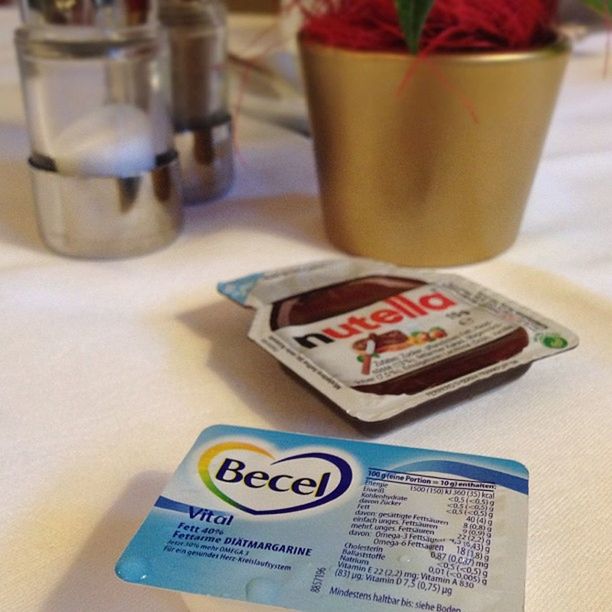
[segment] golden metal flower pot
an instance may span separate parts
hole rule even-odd
[[[508,248],[515,241],[537,166],[569,54],[570,44],[563,39],[545,48],[527,52],[495,53],[435,54],[423,60],[397,53],[364,52],[338,49],[301,40],[300,46],[326,231],[334,244],[347,252],[413,266],[441,266],[465,264],[489,258]],[[408,74],[407,85],[400,88]]]

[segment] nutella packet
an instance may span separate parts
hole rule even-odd
[[[450,392],[577,346],[578,337],[562,326],[476,283],[455,274],[397,267],[391,264],[356,258],[345,258],[251,275],[219,284],[218,291],[233,300],[256,310],[249,337],[351,416],[365,422],[381,421]]]

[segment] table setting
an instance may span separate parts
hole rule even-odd
[[[404,159],[415,159],[414,149],[389,141],[400,128],[360,123],[365,99],[336,134],[326,112],[345,108],[342,95],[325,97],[314,79],[326,70],[307,57],[295,36],[295,14],[227,13],[227,73],[214,98],[219,103],[194,120],[177,104],[163,120],[152,56],[131,51],[135,37],[117,44],[118,67],[101,79],[113,94],[114,113],[131,113],[119,102],[123,72],[146,82],[146,117],[117,122],[144,133],[154,144],[133,146],[148,159],[137,180],[122,169],[130,152],[120,147],[107,160],[110,173],[93,172],[98,196],[71,170],[61,177],[45,163],[84,140],[80,134],[64,136],[58,149],[42,134],[44,112],[73,120],[79,105],[103,95],[93,86],[67,79],[48,110],[32,113],[41,91],[23,86],[18,57],[27,43],[15,43],[15,32],[26,26],[17,5],[0,6],[0,420],[2,483],[0,609],[10,612],[181,611],[189,609],[177,591],[130,584],[116,576],[116,564],[160,497],[179,490],[172,475],[205,429],[238,437],[239,427],[278,433],[264,434],[280,448],[294,435],[338,440],[341,457],[370,446],[435,449],[459,456],[481,456],[521,463],[529,479],[529,504],[515,510],[525,513],[526,541],[517,548],[524,561],[524,611],[612,610],[612,532],[610,528],[612,432],[612,67],[607,23],[566,28],[565,66],[547,119],[534,115],[528,129],[514,125],[458,146],[449,135],[502,124],[481,114],[474,120],[459,94],[433,79],[445,93],[436,119],[422,110],[432,108],[431,98],[402,120],[396,107],[421,81],[389,89],[390,113],[408,130],[416,113],[446,150],[426,149],[427,189],[417,176],[410,185],[384,177],[385,165],[367,156],[381,136],[384,160],[398,149]],[[462,388],[379,423],[346,411],[298,378],[290,358],[280,359],[265,341],[293,322],[272,324],[257,340],[249,333],[257,307],[294,296],[306,291],[292,277],[278,290],[272,282],[290,270],[313,292],[319,286],[306,275],[351,259],[377,262],[369,274],[399,276],[430,283],[429,274],[456,276],[520,310],[523,320],[551,321],[578,343],[499,378]],[[220,173],[202,196],[199,174],[187,187],[186,206],[179,206],[181,189],[172,132],[187,140],[194,161]],[[507,207],[456,213],[454,206],[477,193],[498,205],[503,190],[523,197],[510,235],[503,228]],[[522,167],[536,148],[539,154],[526,184],[511,190],[500,166]],[[114,212],[119,194],[122,217],[111,211],[86,222],[82,203],[98,199]],[[420,214],[419,203],[449,188],[434,222]],[[191,13],[184,19],[174,2],[166,14],[166,27],[194,27]],[[230,599],[205,604],[202,609],[233,611],[258,608]],[[530,139],[530,153],[521,152],[501,138],[520,134]],[[378,356],[365,337],[359,362],[364,371]],[[183,84],[173,84],[196,98],[216,89]],[[441,310],[443,306],[421,288],[419,305]],[[311,492],[305,475],[290,486],[297,496]],[[249,482],[267,478],[273,489],[279,483],[261,466]],[[453,106],[461,127],[450,129],[444,109]],[[463,164],[479,146],[493,157]],[[348,273],[332,273],[327,285],[350,282]],[[342,206],[354,196],[359,214],[346,216]],[[389,202],[405,201],[415,208],[407,217]],[[183,40],[174,32],[175,75]],[[525,105],[541,112],[546,95]],[[479,113],[478,85],[468,94]],[[28,57],[43,48],[28,38]],[[359,129],[346,143],[349,119]],[[455,220],[450,230],[440,227],[442,217]],[[48,53],[43,59],[55,67],[60,60]],[[272,595],[258,593],[252,601],[263,603]],[[416,70],[417,79],[434,73],[433,69]],[[44,82],[47,63],[34,71]],[[465,177],[490,178],[483,186]],[[321,497],[328,481],[316,481]],[[121,226],[131,205],[129,227]]]

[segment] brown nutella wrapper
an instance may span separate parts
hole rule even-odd
[[[256,313],[248,336],[355,419],[368,422],[381,421],[463,387],[577,346],[578,337],[564,327],[484,287],[457,275],[405,268],[364,259],[346,258],[252,275],[219,284],[219,291],[242,305],[254,308]]]

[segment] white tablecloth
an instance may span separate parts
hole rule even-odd
[[[240,150],[235,187],[225,199],[187,209],[185,230],[174,244],[149,256],[115,261],[77,261],[47,252],[37,236],[26,163],[28,146],[12,46],[16,11],[0,9],[0,454],[2,497],[0,516],[0,609],[7,612],[162,611],[185,610],[178,595],[123,584],[112,573],[116,559],[201,429],[218,422],[353,438],[367,437],[282,372],[274,360],[245,338],[251,314],[224,300],[216,293],[215,283],[244,274],[337,255],[323,234],[310,139],[286,129],[253,119],[246,103],[237,128]],[[604,77],[605,38],[599,33],[581,41],[574,52],[519,239],[513,248],[494,260],[457,270],[571,327],[582,338],[578,349],[539,363],[513,382],[426,414],[375,437],[384,442],[514,458],[525,463],[531,471],[530,517],[526,609],[530,612],[612,610],[612,542],[610,525],[612,441],[612,70]],[[234,43],[253,22],[233,21]]]

